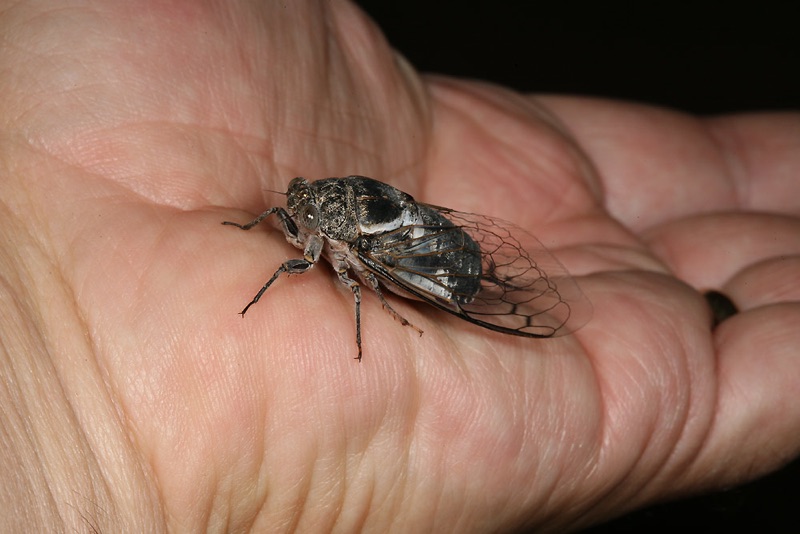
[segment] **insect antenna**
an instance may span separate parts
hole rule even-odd
[[[265,191],[278,194],[284,196],[288,196],[288,193],[264,188],[263,191]]]

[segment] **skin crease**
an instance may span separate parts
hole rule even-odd
[[[503,531],[526,526],[547,529],[579,528],[659,499],[743,482],[784,465],[800,451],[799,265],[800,116],[795,113],[700,118],[640,105],[569,97],[527,97],[485,84],[419,75],[393,53],[374,25],[347,2],[71,1],[3,2],[0,11],[1,172],[0,441],[0,531],[197,531]],[[352,297],[321,264],[306,275],[281,278],[243,320],[237,314],[277,266],[300,253],[267,226],[246,233],[219,224],[224,220],[245,221],[286,199],[267,190],[283,191],[294,175],[312,179],[358,173],[388,182],[423,201],[498,216],[532,230],[576,276],[594,309],[592,320],[573,335],[542,341],[498,335],[421,305],[391,298],[397,310],[425,332],[422,337],[396,323],[369,291],[363,296],[364,362],[355,362]],[[741,311],[713,332],[701,291],[712,287],[728,293]]]

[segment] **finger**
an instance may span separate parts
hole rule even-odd
[[[665,221],[704,211],[726,209],[735,202],[719,150],[701,121],[689,115],[653,107],[607,100],[548,97],[543,99],[563,119],[595,166],[604,188],[607,208],[616,218],[634,230],[647,228]]]
[[[800,113],[774,113],[727,116],[709,119],[706,123],[713,138],[720,147],[720,152],[724,156],[740,200],[746,209],[783,213],[796,216],[800,208],[800,180],[796,180],[800,166]]]
[[[800,219],[764,214],[709,214],[687,218],[660,226],[647,233],[647,238],[653,251],[668,265],[676,276],[700,289],[722,288],[732,277],[751,266],[770,259],[791,257],[800,253]]]
[[[716,333],[715,342],[718,355],[719,383],[717,414],[705,444],[693,465],[687,470],[685,479],[695,490],[699,487],[716,487],[739,483],[782,466],[800,452],[800,405],[796,402],[800,389],[800,359],[796,351],[800,343],[800,331],[796,327],[800,319],[800,304],[796,302],[766,306],[744,312],[721,324]]]
[[[717,119],[699,119],[686,114],[641,105],[593,99],[548,97],[540,98],[562,118],[596,167],[606,193],[608,210],[634,230],[647,228],[665,221],[696,214],[756,207],[795,214],[800,201],[800,181],[793,179],[800,171],[800,114],[746,115],[730,116]]]
[[[800,302],[800,281],[797,276],[800,271],[800,255],[781,255],[760,261],[745,269],[732,278],[725,286],[725,291],[740,307],[753,308],[781,302]]]

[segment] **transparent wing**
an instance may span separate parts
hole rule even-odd
[[[591,305],[567,271],[535,237],[508,222],[477,214],[464,213],[440,207],[420,204],[421,208],[438,214],[444,223],[405,226],[383,236],[360,254],[365,265],[378,276],[416,297],[471,322],[490,329],[510,334],[531,337],[548,337],[564,335],[577,329],[588,321],[592,312]]]

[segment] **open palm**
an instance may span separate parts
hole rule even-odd
[[[24,2],[3,9],[3,138],[2,225],[4,421],[20,451],[14,492],[42,525],[87,523],[101,530],[172,528],[192,530],[254,529],[460,531],[585,525],[658,498],[744,480],[787,462],[800,448],[798,266],[800,116],[753,116],[701,120],[644,106],[557,97],[528,98],[481,84],[420,76],[394,54],[371,23],[346,2],[175,2],[105,2],[71,9]],[[223,220],[249,221],[255,213],[286,200],[280,194],[294,175],[312,178],[363,174],[392,184],[426,202],[505,218],[537,235],[573,273],[595,309],[591,321],[573,335],[539,341],[497,334],[411,301],[393,298],[392,306],[425,332],[422,337],[394,320],[367,291],[363,305],[364,361],[355,362],[353,299],[324,265],[301,277],[282,277],[242,319],[238,313],[283,260],[301,254],[267,226],[246,233],[220,224]],[[710,313],[699,289],[723,288],[743,311],[712,331]]]

